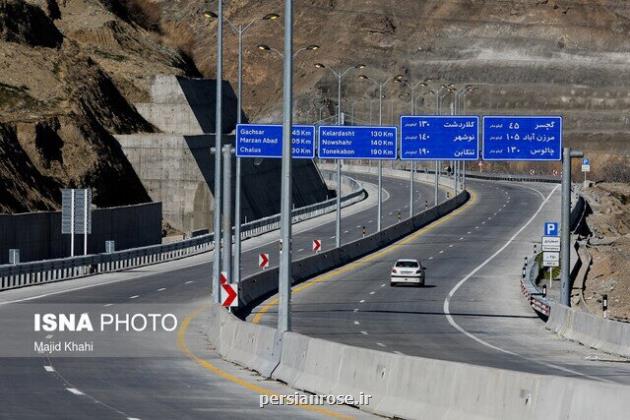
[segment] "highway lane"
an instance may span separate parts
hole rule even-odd
[[[39,418],[84,418],[87,412],[93,418],[248,418],[252,416],[303,418],[356,414],[356,410],[345,407],[333,407],[329,413],[286,407],[275,407],[261,412],[258,408],[258,392],[291,393],[289,389],[271,381],[263,381],[251,373],[220,360],[208,347],[200,319],[194,319],[186,335],[186,342],[193,354],[214,367],[213,374],[207,366],[180,353],[174,356],[175,340],[155,344],[164,347],[164,357],[127,357],[138,343],[131,340],[120,349],[121,357],[67,358],[0,358],[0,386],[6,401],[0,408],[0,417]],[[91,303],[113,311],[125,304],[131,303],[140,309],[154,303],[170,304],[174,311],[207,302],[210,290],[211,265],[207,263],[187,267],[179,262],[180,270],[148,275],[129,280],[54,294],[29,301],[37,305],[52,304],[63,310],[70,310],[72,303]],[[383,208],[384,226],[397,222],[397,211],[408,205],[408,181],[384,178],[384,187],[390,195]],[[361,230],[355,226],[375,226],[376,208],[371,209],[347,217],[344,221],[344,239],[353,240],[361,236]],[[298,234],[294,239],[296,255],[309,253],[311,239],[334,236],[334,223],[326,223],[309,232]],[[244,275],[257,271],[258,248],[247,252],[243,259]],[[423,205],[426,197],[432,197],[432,186],[418,183],[418,206]],[[244,390],[243,386],[225,379],[221,374],[232,375],[241,382],[263,386],[264,390],[253,389]],[[49,286],[31,288],[33,296],[44,294]],[[0,305],[0,317],[6,316],[14,305]],[[356,176],[373,183],[376,177]],[[136,275],[149,269],[141,268],[131,271]]]
[[[545,331],[542,323],[520,295],[520,274],[522,257],[529,254],[533,241],[539,241],[544,220],[559,220],[559,200],[557,186],[546,184],[493,184],[486,182],[470,181],[474,197],[468,204],[437,224],[432,225],[379,253],[311,280],[315,284],[293,295],[293,329],[308,335],[378,350],[529,372],[571,376],[630,383],[630,364],[560,339]],[[427,287],[389,287],[390,270],[397,258],[421,258],[427,269]],[[255,310],[248,320],[275,326],[277,307],[269,305],[269,300]],[[448,297],[449,318],[445,315],[445,301]],[[458,289],[454,290],[462,279],[467,279]],[[549,201],[541,206],[545,199],[553,191]],[[531,223],[521,230],[532,216]]]

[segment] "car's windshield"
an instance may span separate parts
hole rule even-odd
[[[396,263],[396,267],[407,268],[416,268],[418,267],[418,263],[414,261],[399,261]]]

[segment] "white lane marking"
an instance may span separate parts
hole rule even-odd
[[[439,253],[442,254],[444,253],[444,250],[440,250]]]
[[[359,332],[363,335],[368,335],[367,331],[361,331]]]
[[[450,301],[459,288],[468,280],[472,277],[501,253],[517,238],[519,234],[531,224],[542,210],[553,194],[561,185],[557,185],[543,201],[537,210],[527,222],[499,249],[469,273],[452,288],[444,302],[443,307],[443,311],[450,325],[463,334],[482,345],[503,353],[522,358],[526,360],[565,372],[595,380],[607,382],[612,382],[607,380],[584,374],[564,367],[534,359],[525,356],[502,348],[489,343],[482,339],[467,331],[455,321],[450,312]]]
[[[432,260],[433,260],[434,257],[432,256],[427,259]]]
[[[113,305],[113,303],[107,303],[109,304],[105,304],[104,307],[109,307]]]
[[[53,366],[45,365],[44,367],[45,371],[50,372],[55,372],[55,370]]]
[[[48,334],[47,336],[46,334],[46,339],[51,339],[53,336],[53,334]]]
[[[375,343],[380,347],[381,347],[385,348],[386,346],[386,345],[380,342]]]
[[[459,239],[460,241],[464,239],[464,237],[460,237]]]
[[[357,225],[356,228],[361,228],[362,226],[361,225]]]
[[[304,248],[300,248],[300,250],[299,248],[297,252],[303,252],[304,250]]]
[[[493,217],[488,217],[488,220],[491,220],[492,218]]]
[[[193,283],[195,282],[193,281],[186,281],[185,284],[186,285]]]
[[[157,292],[161,292],[167,289],[163,287],[158,289],[157,288]]]
[[[139,418],[131,417],[127,417],[127,420],[140,420]]]
[[[469,231],[468,230],[467,234],[471,234],[473,232]]]
[[[368,294],[373,295],[375,294],[375,291],[372,291]]]
[[[364,303],[365,301],[363,298],[362,301],[361,299],[359,303]]]
[[[358,312],[359,310],[359,308],[355,308],[354,307],[353,312]]]
[[[345,235],[346,234],[350,232],[347,230],[344,231]]]
[[[129,299],[135,299],[139,297],[139,295],[136,295],[129,297]]]
[[[486,221],[482,221],[482,225],[485,225],[486,223]]]
[[[331,239],[335,239],[335,235],[334,235],[329,238]]]
[[[450,243],[449,248],[452,248],[453,246],[453,244],[451,244]]]
[[[369,220],[368,223],[373,223],[373,220]]]
[[[354,325],[360,325],[360,322],[358,321],[354,321]]]
[[[84,393],[79,390],[75,388],[64,388],[68,391],[76,395],[84,395]]]
[[[475,226],[475,229],[479,229],[479,226]]]
[[[385,287],[386,285],[384,282],[383,285],[382,283],[380,287]]]

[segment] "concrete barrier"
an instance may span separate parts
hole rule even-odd
[[[551,306],[551,313],[548,322],[545,324],[547,329],[567,339],[578,342],[589,347],[613,354],[630,357],[630,324],[601,318],[583,311],[579,311],[554,302]]]
[[[275,329],[243,322],[215,304],[211,311],[208,335],[222,357],[259,372],[264,376],[279,380],[296,389],[318,394],[349,394],[358,400],[362,394],[373,397],[361,409],[384,416],[414,419],[528,419],[570,418],[579,420],[624,418],[630,407],[630,401],[627,397],[630,387],[572,378],[532,374],[453,362],[401,355],[345,345],[289,332],[280,337]]]
[[[468,192],[462,192],[453,198],[401,222],[365,237],[336,248],[292,262],[292,276],[293,284],[299,283],[320,274],[346,264],[395,242],[449,213],[467,201],[469,197]],[[277,291],[278,277],[278,267],[245,278],[239,285],[239,297],[241,305],[237,313],[242,316],[248,313],[252,307],[273,293]]]

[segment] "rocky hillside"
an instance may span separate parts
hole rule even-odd
[[[623,1],[594,0],[295,0],[295,48],[317,43],[321,50],[299,52],[295,65],[296,114],[300,122],[311,122],[335,114],[336,80],[328,71],[313,67],[317,61],[339,70],[361,63],[368,66],[360,72],[377,81],[401,73],[402,83],[389,83],[384,94],[384,123],[391,123],[410,109],[411,86],[429,78],[434,86],[450,82],[460,87],[470,84],[477,89],[465,97],[466,112],[482,114],[519,113],[563,114],[567,143],[582,149],[591,157],[595,180],[614,172],[616,178],[628,177],[630,110],[630,94],[625,86],[630,78],[630,7]],[[150,79],[155,73],[214,77],[216,22],[203,16],[207,8],[216,9],[216,0],[0,0],[0,186],[2,211],[19,211],[57,207],[60,186],[94,186],[98,205],[112,205],[149,199],[110,134],[153,130],[129,104],[145,100]],[[284,1],[233,0],[226,3],[226,16],[235,26],[256,20],[244,37],[244,108],[253,121],[279,121],[281,110],[281,58],[277,53],[256,49],[259,43],[282,49],[282,20],[262,21],[264,14],[282,12]],[[345,75],[342,108],[359,122],[377,122],[378,102],[373,83],[359,79],[356,70]],[[237,39],[226,24],[225,77],[236,85]],[[434,113],[435,101],[428,89],[416,89],[418,112]],[[558,167],[546,163],[536,169],[546,173]],[[524,164],[510,169],[526,169]]]
[[[151,73],[146,72],[147,67],[154,73],[198,75],[186,57],[175,49],[162,46],[157,34],[138,25],[119,3],[108,0],[0,0],[0,212],[13,212],[54,209],[59,207],[61,187],[90,187],[94,189],[94,203],[100,207],[150,201],[149,197],[113,137],[113,133],[149,132],[155,129],[140,117],[130,103],[146,97]]]
[[[385,90],[384,121],[391,124],[410,109],[410,86],[429,78],[436,84],[451,83],[461,86],[472,83],[477,89],[465,99],[466,111],[479,114],[514,113],[560,114],[564,116],[566,137],[569,144],[583,149],[591,156],[595,178],[604,176],[600,169],[630,153],[630,94],[626,87],[630,74],[630,5],[623,1],[593,0],[295,0],[295,49],[314,43],[322,46],[318,52],[301,52],[296,59],[297,118],[306,123],[335,113],[336,81],[329,71],[313,68],[317,61],[338,69],[361,63],[368,66],[363,72],[371,78],[383,80],[399,73],[405,76],[402,84],[391,83]],[[245,37],[245,110],[254,120],[277,121],[281,118],[281,58],[276,54],[258,50],[256,44],[265,44],[282,49],[282,21],[277,21],[259,21],[250,28]],[[203,73],[212,76],[214,71],[215,23],[206,21],[201,12],[208,6],[208,1],[129,0],[140,10],[151,11],[150,24],[159,26],[173,45],[177,45],[191,55]],[[377,121],[378,100],[372,83],[360,80],[351,72],[345,77],[343,110],[354,113],[360,122]],[[270,12],[282,13],[283,1],[238,0],[226,2],[226,16],[234,25],[245,24]],[[226,75],[233,83],[236,79],[236,38],[226,24]],[[436,102],[427,89],[418,89],[419,112],[434,112]],[[551,165],[540,165],[540,171],[552,171]],[[216,9],[216,0],[209,6]]]

